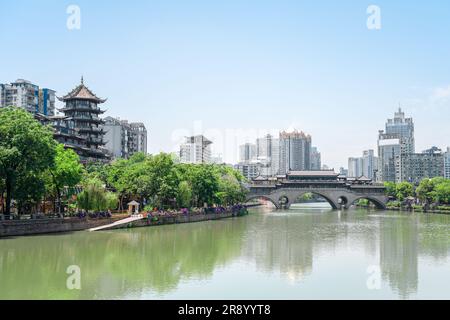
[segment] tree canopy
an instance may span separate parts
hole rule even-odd
[[[4,185],[6,196],[6,201],[5,214],[9,216],[11,207],[11,201],[13,197],[20,203],[30,198],[35,201],[40,198],[45,190],[40,183],[42,180],[42,173],[54,165],[56,150],[56,142],[53,138],[52,132],[50,128],[43,126],[37,121],[33,117],[30,113],[22,109],[12,107],[0,108],[0,175],[4,181]]]

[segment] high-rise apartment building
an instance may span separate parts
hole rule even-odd
[[[211,162],[211,146],[212,142],[202,135],[187,137],[185,143],[180,146],[180,159],[181,163],[185,163],[204,164]]]
[[[311,164],[311,168],[309,168],[313,171],[320,171],[322,166],[321,161],[321,154],[318,150],[317,147],[312,147],[311,150],[311,158],[310,162]]]
[[[347,169],[343,167],[341,167],[339,171],[340,175],[346,177],[350,176],[349,175],[349,173],[348,169]]]
[[[269,134],[261,138],[258,138],[256,142],[256,157],[259,159],[264,158],[269,160],[272,156],[272,148],[273,136]]]
[[[405,154],[415,153],[414,123],[412,118],[406,118],[404,112],[399,108],[398,112],[396,112],[393,119],[388,119],[385,128],[385,133],[389,135],[397,135],[400,140],[402,149],[401,152]]]
[[[0,107],[4,107],[13,106],[22,108],[34,114],[42,114],[46,116],[53,116],[55,113],[55,102],[56,98],[55,91],[47,88],[39,88],[39,86],[22,79],[21,79],[9,84],[0,84]]]
[[[363,159],[359,157],[352,157],[348,159],[348,177],[357,178],[363,176]]]
[[[374,150],[365,150],[364,152],[363,150],[362,163],[362,175],[370,179],[375,180],[375,175],[378,170],[378,159],[375,155],[375,154]]]
[[[239,149],[239,161],[242,162],[247,162],[256,159],[257,155],[256,149],[257,149],[256,145],[251,143],[244,143],[246,144],[240,146]]]
[[[280,168],[280,140],[277,138],[273,138],[271,144],[272,149],[271,154],[270,164],[271,176],[274,176],[279,174]]]
[[[397,173],[396,182],[404,182],[404,181],[416,184],[420,183],[421,180],[426,178],[443,177],[445,176],[445,160],[444,155],[440,149],[433,148],[420,153],[404,154],[396,158],[396,171]]]
[[[307,171],[311,169],[311,136],[296,130],[292,132],[281,132],[279,141],[280,145],[280,157],[279,174],[285,174],[291,171]]]
[[[446,179],[450,179],[450,147],[448,147],[446,152],[444,154],[444,175]]]
[[[349,158],[348,163],[348,176],[358,178],[363,176],[373,180],[374,178],[377,166],[377,159],[374,155],[374,150],[367,150],[363,152],[363,157],[353,157]]]
[[[260,176],[261,174],[261,165],[255,160],[248,162],[242,162],[234,166],[234,168],[240,172],[246,179],[250,181]]]
[[[147,133],[148,135],[147,130],[144,124],[140,122],[131,122],[130,125],[133,141],[134,139],[134,148],[133,153],[140,152],[147,154],[147,138],[148,140]]]
[[[411,154],[415,153],[414,125],[412,118],[406,118],[404,112],[400,109],[395,114],[393,119],[388,119],[384,130],[379,131],[378,146],[378,173],[377,180],[382,181],[389,181],[394,182],[399,180],[400,172],[396,171],[396,162],[401,161],[400,158],[405,155]]]
[[[141,123],[130,123],[126,120],[122,120],[110,117],[105,117],[103,128],[105,132],[105,138],[106,144],[105,146],[112,158],[129,158],[134,154],[140,152],[147,153],[147,132],[145,126]]]

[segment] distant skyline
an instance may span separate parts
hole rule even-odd
[[[48,0],[34,1],[2,1],[0,8],[0,33],[3,45],[0,54],[0,83],[9,83],[21,78],[55,90],[60,97],[74,88],[83,76],[87,86],[99,96],[108,100],[103,107],[108,110],[105,115],[144,123],[148,129],[149,153],[176,151],[177,143],[172,137],[198,133],[194,128],[203,127],[205,136],[214,141],[212,153],[221,153],[226,162],[238,162],[238,146],[265,134],[295,128],[312,135],[312,143],[322,153],[322,163],[334,168],[347,167],[348,157],[361,156],[362,150],[377,149],[378,130],[384,129],[386,120],[393,117],[400,104],[406,115],[414,119],[416,147],[418,153],[435,145],[443,149],[450,145],[450,44],[447,40],[450,29],[450,3],[436,0],[427,2],[399,1],[258,1],[254,0],[202,1],[53,1]],[[382,30],[367,30],[367,7],[373,3],[381,8]],[[68,5],[78,5],[81,11],[81,30],[69,30],[66,26]]]

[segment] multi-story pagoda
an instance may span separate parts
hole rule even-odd
[[[62,97],[58,97],[59,100],[65,102],[65,107],[58,110],[64,113],[64,117],[55,130],[61,133],[58,137],[58,140],[66,145],[66,147],[70,148],[77,152],[83,162],[101,160],[107,160],[107,151],[104,147],[106,142],[103,139],[105,133],[101,126],[105,123],[99,116],[106,111],[100,109],[99,105],[104,103],[107,99],[102,99],[96,96],[90,89],[85,86],[82,78],[80,84],[68,94]]]

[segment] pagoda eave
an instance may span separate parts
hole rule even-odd
[[[64,102],[72,101],[76,100],[89,101],[94,102],[98,104],[102,104],[106,102],[107,100],[108,99],[93,98],[75,97],[70,97],[67,96],[63,97],[57,97],[59,101]]]
[[[95,114],[103,114],[107,111],[99,109],[84,108],[76,107],[70,107],[68,108],[62,108],[57,110],[60,112],[64,112],[62,113],[71,112],[87,112]]]

